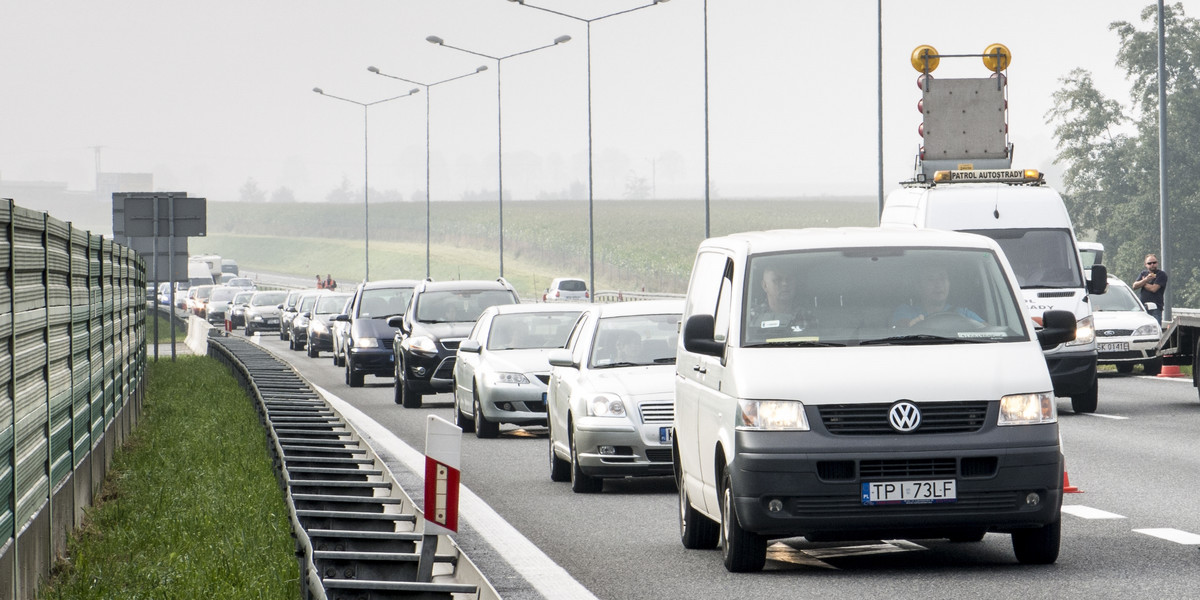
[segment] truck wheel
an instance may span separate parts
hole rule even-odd
[[[1060,547],[1061,531],[1061,517],[1052,523],[1036,529],[1025,529],[1014,531],[1012,535],[1012,541],[1014,552],[1018,561],[1022,564],[1052,564],[1056,562]]]
[[[701,514],[695,508],[691,506],[686,487],[683,482],[681,477],[677,477],[679,512],[679,527],[681,543],[686,549],[711,549],[717,546],[720,534],[719,525]]]
[[[721,547],[726,569],[731,572],[753,572],[760,571],[765,567],[767,539],[761,535],[744,530],[741,526],[737,516],[732,489],[731,475],[727,471],[723,477],[721,495],[721,508],[722,522],[720,528]]]
[[[1075,413],[1092,413],[1096,411],[1098,403],[1098,381],[1094,381],[1089,390],[1080,395],[1071,397],[1072,408]]]

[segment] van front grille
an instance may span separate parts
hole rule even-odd
[[[892,435],[898,433],[889,422],[890,403],[854,404],[826,405],[818,407],[822,422],[828,432],[835,435]],[[987,401],[962,401],[958,402],[937,402],[915,403],[920,410],[921,422],[917,430],[908,434],[970,433],[979,431],[985,422],[989,408]]]

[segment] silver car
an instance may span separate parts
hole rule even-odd
[[[571,481],[574,492],[592,493],[601,491],[604,478],[646,475],[672,475],[672,430],[674,422],[674,380],[676,348],[683,300],[658,300],[592,305],[585,310],[565,349],[552,351],[547,359],[552,367],[548,390],[549,454],[552,481]]]
[[[485,308],[468,337],[459,344],[453,372],[455,403],[455,423],[466,432],[474,430],[478,438],[497,437],[500,423],[520,425],[546,425],[546,391],[550,368],[546,357],[551,350],[565,347],[567,339],[583,308],[549,306],[545,304],[508,304]]]
[[[254,293],[244,313],[245,319],[245,336],[252,336],[256,331],[269,330],[278,330],[280,326],[279,312],[279,306],[287,296],[287,291],[261,291]]]

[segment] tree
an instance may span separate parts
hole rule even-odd
[[[295,203],[296,199],[294,193],[289,187],[283,186],[276,189],[270,196],[270,202],[275,203]]]
[[[1053,94],[1053,107],[1047,114],[1047,123],[1053,126],[1059,152],[1055,162],[1064,166],[1065,200],[1077,231],[1094,232],[1097,240],[1105,245],[1107,266],[1112,274],[1129,281],[1139,273],[1145,253],[1160,251],[1160,217],[1157,52],[1157,5],[1151,5],[1141,12],[1144,30],[1122,20],[1109,25],[1120,39],[1117,61],[1131,83],[1129,104],[1107,98],[1094,86],[1091,73],[1077,68],[1060,80],[1064,87]],[[1172,305],[1200,307],[1200,248],[1192,234],[1200,223],[1200,66],[1200,22],[1186,16],[1181,2],[1164,8],[1168,160],[1167,183],[1170,264],[1162,265],[1171,274]]]
[[[239,201],[244,202],[266,202],[266,192],[259,187],[256,181],[252,178],[248,178],[239,191]]]

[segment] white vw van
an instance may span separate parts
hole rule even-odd
[[[983,236],[929,229],[848,228],[753,232],[706,240],[699,248],[687,292],[675,377],[674,467],[679,491],[680,537],[685,548],[721,547],[729,571],[751,571],[763,568],[769,539],[804,536],[811,541],[937,537],[976,542],[988,532],[1010,533],[1017,558],[1024,563],[1053,563],[1058,556],[1063,464],[1052,383],[1041,351],[1075,337],[1075,317],[1067,311],[1045,311],[1042,330],[1035,333],[1015,277],[997,243]]]
[[[936,171],[931,182],[910,182],[903,188],[889,194],[881,215],[881,224],[973,232],[994,238],[1003,250],[1017,278],[1028,311],[1036,321],[1047,310],[1065,310],[1074,314],[1077,322],[1077,338],[1046,350],[1045,355],[1057,397],[1070,397],[1073,411],[1084,413],[1095,412],[1098,403],[1097,352],[1089,293],[1103,293],[1107,285],[1107,269],[1101,264],[1090,265],[1090,275],[1084,273],[1071,221],[1062,199],[1056,191],[1045,184],[1041,174],[1035,170],[994,169]]]

